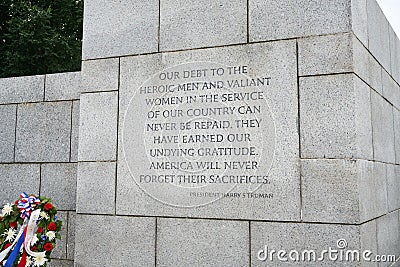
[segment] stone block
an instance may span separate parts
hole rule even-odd
[[[383,90],[382,94],[385,99],[398,109],[400,108],[400,87],[385,70],[383,70],[382,73],[382,84]]]
[[[97,161],[116,160],[117,133],[118,93],[116,92],[104,92],[98,93],[82,94],[80,102],[80,111],[79,146],[78,157],[79,161]]]
[[[0,79],[0,104],[14,103],[33,102],[43,101],[44,93],[44,75],[38,75],[36,76],[28,76],[18,77],[4,78]]]
[[[353,35],[349,33],[340,34],[323,36],[318,36],[298,39],[299,69],[299,76],[310,75],[325,74],[349,72],[353,70],[352,54],[353,39]]]
[[[23,104],[18,106],[17,114],[18,113],[16,133],[15,158],[16,162],[68,162],[70,155],[71,107],[72,109],[72,102],[48,102],[44,103]]]
[[[398,37],[390,25],[389,30],[390,45],[391,65],[391,74],[394,80],[396,80],[399,85],[400,83],[400,41]]]
[[[388,211],[388,201],[387,178],[387,172],[386,168],[389,164],[382,163],[378,162],[374,162],[373,180],[374,182],[374,191],[373,195],[374,199],[374,205],[376,209],[376,215],[379,216],[386,214]]]
[[[115,212],[115,186],[116,162],[80,162],[78,165],[77,188],[77,212],[82,213],[112,214]]]
[[[400,208],[400,166],[396,165],[388,164],[387,167],[387,195],[388,211],[390,212]]]
[[[159,219],[157,226],[157,266],[249,266],[249,227],[248,222],[236,221],[175,219]]]
[[[56,259],[52,259],[50,263],[47,263],[47,266],[50,267],[74,267],[74,262],[69,260],[62,260]]]
[[[335,266],[363,266],[360,262],[350,261],[330,260],[327,252],[321,260],[321,250],[339,250],[339,247],[346,243],[346,250],[351,250],[360,249],[360,241],[359,237],[360,233],[359,227],[354,225],[311,224],[270,222],[251,222],[251,266]],[[281,258],[286,259],[281,261],[278,257],[280,249],[286,253],[281,253]],[[298,251],[298,260],[292,260],[297,258],[295,253],[290,251]],[[316,252],[313,255],[312,251]]]
[[[79,130],[79,126],[80,106],[80,101],[75,101],[73,102],[72,113],[72,119],[71,140],[71,150],[70,161],[73,162],[77,162],[78,160]]]
[[[263,41],[298,37],[329,34],[344,32],[348,32],[351,28],[351,8],[350,1],[340,0],[328,1],[323,4],[315,0],[311,1],[307,0],[302,0],[298,1],[292,0],[288,1],[260,0],[249,1],[249,31],[250,41]]]
[[[118,86],[119,58],[111,58],[109,59],[104,59],[85,61],[82,62],[82,69],[81,73],[82,85],[82,92],[108,91],[114,90],[118,90]]]
[[[377,230],[378,252],[379,255],[395,255],[397,259],[400,255],[400,232],[398,231],[399,227],[399,223],[398,212],[392,212],[377,219]],[[378,266],[391,266],[392,262],[381,262]]]
[[[373,136],[374,158],[376,160],[389,163],[395,163],[395,146],[394,137],[393,108],[388,102],[375,92],[371,91],[371,101]]]
[[[247,43],[247,2],[244,0],[225,0],[211,1],[202,0],[191,2],[183,0],[173,0],[169,1],[160,1],[160,50],[164,51],[216,46],[241,43]]]
[[[63,223],[60,233],[61,237],[61,240],[56,239],[56,245],[54,250],[51,255],[52,258],[57,259],[66,259],[67,245],[67,236],[68,216],[68,212],[62,211],[58,211],[57,215],[58,217]],[[50,196],[46,195],[44,196],[48,197]]]
[[[352,29],[354,33],[357,37],[364,45],[364,46],[368,47],[368,29],[367,24],[368,26],[367,19],[367,0],[359,0],[355,1],[351,1],[352,26]]]
[[[117,266],[121,267],[142,266],[155,266],[155,231],[156,227],[154,218],[139,218],[110,216],[88,215],[77,215],[77,225],[81,225],[77,229],[75,241],[76,241],[75,262],[75,267],[100,266]],[[118,244],[116,249],[113,249],[111,244]]]
[[[77,167],[77,163],[56,163],[54,164],[43,164],[41,170],[42,174],[41,181],[41,194],[52,199],[54,203],[59,210],[75,210],[76,196]]]
[[[266,219],[287,220],[300,220],[300,192],[298,135],[297,126],[298,101],[297,92],[296,49],[295,40],[256,44],[175,52],[133,57],[121,58],[121,74],[119,120],[119,137],[117,215],[145,215],[214,218]],[[149,148],[177,148],[179,144],[168,144],[157,146],[151,143],[154,133],[146,131],[143,127],[150,123],[147,119],[150,107],[145,100],[163,96],[163,93],[143,94],[143,83],[155,85],[161,84],[156,80],[162,70],[172,71],[174,69],[181,72],[189,69],[248,65],[249,77],[271,77],[271,85],[259,89],[268,93],[264,94],[269,107],[261,102],[263,125],[254,129],[236,129],[240,133],[244,131],[251,133],[259,148],[263,148],[260,168],[254,173],[268,173],[271,182],[255,191],[256,185],[237,185],[234,192],[264,194],[273,193],[273,198],[254,198],[252,194],[249,198],[222,198],[215,202],[213,197],[192,197],[189,192],[216,192],[223,196],[222,192],[229,192],[222,186],[232,186],[232,183],[216,186],[209,184],[205,187],[187,188],[183,189],[179,186],[170,186],[166,184],[140,184],[138,180],[141,174],[187,174],[187,172],[166,170],[149,170],[151,157],[148,156]],[[191,105],[179,105],[179,109],[186,110],[193,107],[200,108],[231,106],[252,105],[256,103],[251,100],[245,103],[239,101],[214,103],[198,103]],[[206,93],[221,94],[244,91],[234,87],[233,91],[224,89],[212,90]],[[226,81],[234,78],[227,75],[219,78],[201,77],[200,82],[216,79]],[[245,170],[226,170],[226,175],[247,174]],[[234,160],[235,157],[224,157],[220,156],[209,160]],[[234,114],[223,118],[232,122],[239,117]],[[172,96],[187,96],[190,92],[179,91]],[[123,205],[126,199],[134,199],[135,205]],[[222,174],[223,170],[217,172],[206,170],[205,175]],[[203,130],[198,133],[215,133],[214,130]],[[184,84],[185,80],[175,80],[174,84]],[[269,118],[268,108],[273,114],[273,121]],[[247,88],[252,93],[257,87]],[[163,110],[172,106],[156,107]],[[185,115],[182,119],[195,120]],[[166,121],[179,122],[180,118]],[[183,132],[173,132],[177,135],[186,134]],[[212,204],[203,206],[204,201]],[[214,118],[221,121],[222,116]],[[183,147],[192,147],[190,143]],[[178,157],[178,160],[187,161]],[[194,207],[188,210],[187,206]],[[172,135],[171,130],[167,134]],[[246,75],[242,77],[245,81]]]
[[[68,212],[68,231],[67,250],[67,259],[72,260],[74,259],[75,247],[75,241],[76,221],[76,213],[74,212]]]
[[[16,116],[16,111],[17,105],[0,105],[0,145],[1,149],[0,150],[0,162],[14,162],[14,146],[15,138]]]
[[[7,186],[2,186],[0,190],[0,198],[4,204],[9,203],[14,203],[15,200],[17,200],[22,192],[25,192],[33,194],[38,195],[39,191],[40,177],[40,168],[39,164],[0,164],[0,171],[2,184]]]
[[[63,73],[47,74],[45,84],[45,100],[47,101],[62,100],[66,100],[79,99],[81,91],[81,72],[66,72],[68,73]]]
[[[114,0],[102,0],[100,1],[89,1],[85,3],[84,10],[83,42],[82,55],[83,59],[89,59],[121,56],[153,52],[157,52],[158,46],[159,5],[159,1],[155,0],[146,1]]]
[[[377,254],[378,250],[377,236],[376,233],[377,232],[376,228],[376,224],[377,220],[372,220],[368,222],[361,225],[360,228],[361,251],[362,252],[367,250],[372,252],[371,259]],[[378,263],[373,261],[368,262],[364,260],[362,262],[362,266],[369,267],[378,267]]]
[[[302,170],[302,191],[303,217],[304,221],[338,223],[359,223],[360,219],[358,181],[359,162],[350,160],[302,160],[301,166]]]
[[[396,164],[399,164],[400,162],[400,112],[398,109],[394,108],[393,111],[394,124],[393,128],[394,126],[395,148],[395,160]]]
[[[362,158],[367,159],[372,158],[372,140],[371,133],[370,100],[370,88],[355,76],[351,74],[340,74],[340,75],[309,77],[300,78],[300,114],[301,156],[305,158]]]
[[[389,24],[384,14],[378,4],[376,0],[367,0],[368,31],[368,37],[369,49],[372,54],[381,64],[388,72],[390,69],[390,55],[389,32]]]

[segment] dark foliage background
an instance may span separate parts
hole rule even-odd
[[[81,60],[81,47],[83,15],[83,0],[0,0],[0,77],[6,77],[72,71],[80,70]]]

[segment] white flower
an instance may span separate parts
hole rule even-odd
[[[2,235],[3,236],[7,237],[6,238],[5,241],[7,241],[12,242],[14,239],[16,235],[16,231],[12,228],[9,228],[9,229],[5,231]]]
[[[49,218],[48,214],[44,211],[41,211],[39,215],[41,217],[39,218],[44,218],[44,219],[48,220]]]
[[[27,256],[26,259],[26,263],[25,267],[30,267],[33,262],[32,261],[31,257],[29,256]]]
[[[34,235],[31,240],[30,244],[32,245],[30,246],[34,246],[39,240],[37,236],[38,235]]]
[[[9,203],[5,205],[2,210],[2,215],[3,217],[7,215],[11,215],[9,214],[13,211],[12,204]]]
[[[34,262],[35,266],[39,267],[40,266],[44,265],[47,260],[47,258],[46,258],[44,253],[38,253],[36,257],[34,258]]]
[[[46,235],[50,241],[54,240],[55,236],[55,232],[54,231],[50,231],[46,233]]]

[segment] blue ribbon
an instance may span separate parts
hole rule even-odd
[[[18,255],[19,255],[20,249],[24,241],[25,237],[24,233],[20,238],[15,246],[11,252],[4,266],[5,267],[12,267]]]

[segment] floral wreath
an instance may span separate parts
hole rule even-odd
[[[61,239],[59,232],[63,223],[57,217],[57,210],[51,202],[51,199],[39,196],[29,195],[22,193],[19,199],[12,204],[8,203],[2,209],[2,216],[0,216],[0,266],[9,267],[33,267],[46,266],[46,262],[50,262],[50,255],[56,244],[56,239]]]

